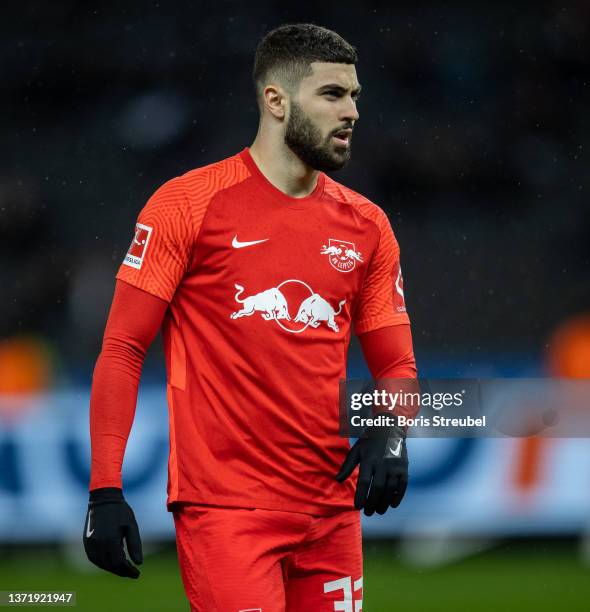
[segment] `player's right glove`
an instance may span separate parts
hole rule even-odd
[[[143,560],[142,547],[139,531],[133,511],[125,500],[121,488],[100,488],[91,491],[85,525],[83,540],[84,546],[88,559],[100,568],[123,577],[138,578],[140,574],[139,570],[127,560],[122,540],[126,541],[128,553],[135,564],[141,564]]]
[[[406,492],[408,480],[408,457],[405,440],[406,436],[404,431],[396,425],[388,428],[370,428],[366,431],[364,436],[358,439],[350,450],[336,477],[337,482],[342,482],[351,475],[357,464],[359,465],[359,473],[356,490],[354,504],[357,509],[364,509],[365,515],[370,516],[376,512],[383,515],[389,507],[398,507]]]

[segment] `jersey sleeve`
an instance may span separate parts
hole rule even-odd
[[[369,269],[366,275],[354,316],[354,330],[357,335],[392,325],[409,324],[409,319],[405,304],[402,274],[400,264],[400,249],[388,219],[384,212],[380,208],[375,220],[380,234],[378,245],[369,264]]]
[[[417,374],[416,363],[414,355],[410,325],[396,325],[386,327],[359,335],[359,339],[367,365],[374,379],[391,379],[416,378]]]
[[[177,177],[162,185],[152,196],[139,214],[130,246],[117,274],[116,278],[170,302],[189,265],[192,249],[192,233],[190,213],[181,177]]]
[[[102,348],[94,370],[91,392],[90,408],[91,469],[90,490],[103,487],[122,487],[121,473],[126,445],[134,418],[140,377],[145,355],[161,324],[168,306],[167,302],[118,280],[105,330]]]

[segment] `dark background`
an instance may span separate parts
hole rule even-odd
[[[550,333],[559,322],[589,307],[590,208],[588,202],[590,4],[586,2],[484,3],[388,3],[298,2],[294,9],[275,3],[103,2],[95,6],[64,2],[17,3],[3,9],[0,59],[2,87],[0,102],[0,339],[32,334],[46,340],[63,375],[90,371],[97,356],[113,289],[115,273],[131,239],[135,218],[150,194],[167,179],[235,153],[251,143],[257,130],[257,112],[250,75],[256,43],[266,31],[284,22],[309,21],[334,29],[358,48],[360,60],[357,70],[363,91],[351,165],[333,177],[370,198],[387,211],[401,246],[406,292],[419,365],[453,361],[492,363],[504,358],[542,361]],[[163,365],[158,348],[151,351],[149,363]]]

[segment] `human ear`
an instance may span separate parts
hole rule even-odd
[[[284,90],[280,86],[274,85],[268,85],[264,88],[263,93],[264,105],[272,115],[279,119],[284,119],[285,117],[286,98]]]

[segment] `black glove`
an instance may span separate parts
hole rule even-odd
[[[349,452],[336,477],[337,482],[342,482],[351,475],[357,464],[360,464],[359,473],[354,503],[357,509],[364,509],[365,515],[370,516],[376,511],[380,515],[384,514],[389,507],[398,507],[405,494],[408,481],[408,458],[404,431],[397,426],[391,426],[386,429],[376,428],[366,431],[364,436],[358,439]]]
[[[138,578],[140,574],[139,570],[126,559],[123,543],[125,538],[129,555],[135,564],[141,564],[143,560],[142,547],[139,531],[133,511],[125,500],[121,488],[100,488],[91,491],[85,525],[83,540],[85,550],[89,560],[102,569],[123,577]]]

